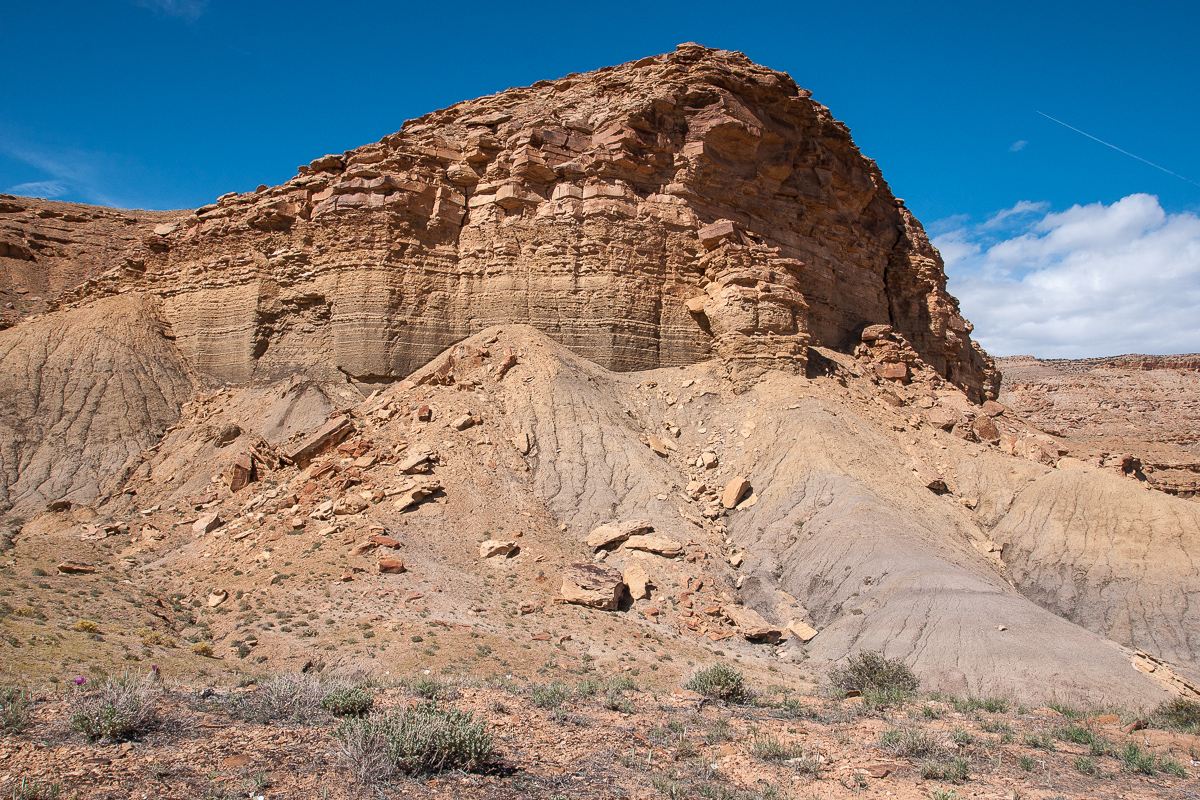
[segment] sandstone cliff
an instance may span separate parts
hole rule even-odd
[[[126,264],[63,299],[72,303],[130,288],[157,294],[188,364],[209,380],[237,382],[282,377],[296,372],[364,380],[402,377],[455,341],[494,323],[527,322],[602,367],[625,370],[694,363],[716,354],[736,368],[803,370],[809,344],[849,349],[868,324],[891,324],[935,371],[979,401],[996,394],[999,377],[946,290],[942,262],[918,223],[891,192],[875,164],[859,152],[845,127],[786,75],[754,64],[740,54],[683,44],[676,52],[461,103],[413,121],[376,144],[317,159],[284,185],[226,196],[179,221],[156,225]]]

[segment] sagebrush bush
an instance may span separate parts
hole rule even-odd
[[[945,743],[931,733],[915,727],[900,727],[881,732],[879,739],[879,743],[882,748],[898,756],[902,757],[935,759],[944,755],[947,749]]]
[[[559,707],[569,698],[571,691],[568,687],[560,682],[555,682],[545,685],[535,685],[531,691],[531,703],[539,708],[550,709]]]
[[[308,723],[320,719],[323,714],[321,703],[325,696],[334,688],[316,676],[299,673],[286,673],[275,676],[251,691],[238,694],[231,694],[227,702],[230,714],[245,721],[263,723],[277,723],[281,722]]]
[[[0,688],[0,731],[18,733],[24,730],[28,725],[31,700],[27,692],[23,688],[7,686]]]
[[[134,737],[151,729],[157,720],[155,689],[136,675],[126,673],[120,677],[111,677],[95,692],[75,694],[71,697],[72,716],[72,727],[82,732],[91,740],[124,740]]]
[[[371,692],[362,686],[345,686],[333,689],[325,694],[320,703],[322,708],[337,716],[360,716],[370,711],[373,706],[374,698]]]
[[[746,684],[743,672],[724,663],[718,663],[708,667],[699,669],[684,683],[684,688],[698,693],[710,699],[734,703],[741,703],[749,700],[752,694]]]
[[[923,779],[935,779],[944,780],[954,783],[960,783],[969,779],[970,763],[967,758],[959,756],[947,761],[932,759],[923,761],[920,766],[920,774]]]
[[[919,680],[910,668],[899,659],[887,659],[880,653],[872,651],[862,651],[857,654],[849,657],[845,665],[835,667],[830,670],[829,677],[832,684],[842,690],[874,691],[893,690],[913,693],[919,688]]]
[[[344,720],[335,730],[342,756],[357,779],[365,783],[372,783],[397,773],[418,774],[437,773],[451,768],[477,772],[487,763],[493,752],[492,735],[483,721],[476,721],[472,712],[464,711],[435,702],[424,702],[408,708]]]

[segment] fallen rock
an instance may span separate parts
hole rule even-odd
[[[405,563],[400,559],[392,557],[385,557],[379,559],[378,566],[379,572],[385,574],[398,574],[406,572]]]
[[[470,428],[476,424],[474,419],[471,414],[466,414],[454,419],[450,424],[453,429],[460,431],[462,431]]]
[[[654,530],[650,520],[640,519],[634,519],[618,522],[608,523],[598,526],[589,533],[585,541],[587,545],[596,548],[602,548],[626,540],[632,535]]]
[[[227,600],[229,595],[226,590],[216,590],[209,593],[207,600],[207,604],[209,608],[215,608],[221,605]]]
[[[561,595],[564,602],[604,610],[616,610],[625,586],[621,573],[609,568],[584,562],[575,562],[567,566],[564,573]]]
[[[625,540],[624,545],[627,549],[645,551],[671,557],[683,554],[683,544],[679,542],[665,537],[649,535],[632,535]]]
[[[774,643],[779,641],[783,631],[770,624],[756,611],[741,606],[727,605],[723,609],[726,618],[739,629],[740,633],[749,641]]]
[[[639,564],[632,564],[625,569],[621,577],[628,589],[633,600],[646,599],[649,595],[648,587],[652,585],[652,581],[644,569]]]
[[[924,461],[916,458],[913,463],[913,468],[923,485],[935,492],[942,493],[947,491],[947,486],[941,473],[936,469]]]
[[[242,453],[234,459],[230,467],[229,484],[231,491],[236,493],[254,480],[254,463],[249,453]]]
[[[401,543],[393,538],[385,535],[374,535],[368,540],[379,546],[391,548],[395,549],[401,547]]]
[[[312,459],[329,448],[337,444],[354,431],[354,426],[347,416],[338,416],[328,421],[313,434],[305,439],[298,445],[285,453],[287,458],[302,467],[306,466]]]
[[[399,471],[405,474],[427,473],[431,469],[430,461],[432,454],[428,451],[418,451],[406,457],[397,467]]]
[[[224,524],[224,522],[217,511],[209,514],[203,515],[193,523],[192,530],[195,535],[203,535],[211,532]]]
[[[515,541],[497,540],[491,540],[489,539],[481,543],[479,549],[480,557],[485,559],[497,556],[506,556],[520,550],[518,545]]]
[[[707,469],[711,469],[716,467],[718,463],[718,457],[713,451],[705,451],[701,453],[700,458],[703,467]]]
[[[342,516],[360,513],[369,507],[370,503],[358,495],[347,495],[347,496],[335,502],[332,509],[334,515]]]
[[[721,501],[722,506],[726,509],[732,509],[736,507],[738,503],[745,494],[751,490],[751,484],[746,478],[739,476],[730,480],[722,492]]]
[[[665,443],[656,435],[650,434],[648,437],[648,444],[653,452],[662,457],[666,457],[669,455],[669,451]]]
[[[798,619],[791,619],[787,625],[786,630],[797,638],[801,642],[806,643],[811,640],[818,634],[817,630],[803,621]]]
[[[977,416],[972,424],[972,429],[977,438],[982,441],[995,444],[999,442],[1000,438],[1000,430],[990,416]]]
[[[417,504],[442,488],[440,483],[435,481],[428,481],[414,486],[395,495],[394,508],[398,511],[403,511]]]
[[[67,561],[58,564],[56,568],[60,573],[67,574],[90,574],[96,572],[96,568],[92,565],[79,562]]]

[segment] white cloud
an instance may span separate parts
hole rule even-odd
[[[1013,152],[1017,152],[1023,149],[1028,145],[1028,141],[1024,140],[1018,140],[1010,146],[1009,150]]]
[[[153,10],[165,15],[180,18],[190,22],[197,20],[206,9],[209,0],[135,0],[136,4],[141,7]]]
[[[978,224],[963,224],[933,239],[945,259],[952,293],[960,299],[963,312],[975,325],[975,337],[993,355],[1031,354],[1042,357],[1082,358],[1123,354],[1200,352],[1200,217],[1192,213],[1167,214],[1153,195],[1133,194],[1109,205],[1099,203],[1048,213],[1048,204],[1023,201]]]
[[[67,186],[58,181],[37,181],[18,184],[5,189],[5,193],[28,197],[37,197],[45,199],[52,199],[60,197],[69,191]]]

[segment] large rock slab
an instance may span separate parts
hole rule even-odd
[[[565,602],[603,610],[615,610],[626,588],[621,573],[611,568],[585,562],[577,562],[568,565],[564,571],[561,593],[561,599]]]
[[[647,519],[632,519],[623,521],[602,524],[591,531],[585,540],[587,545],[598,549],[622,542],[632,535],[653,530],[653,524]]]

